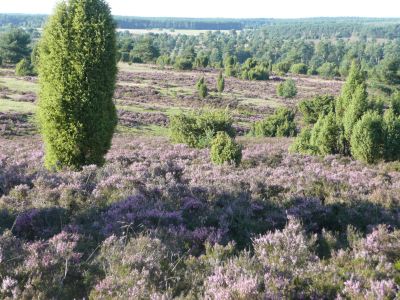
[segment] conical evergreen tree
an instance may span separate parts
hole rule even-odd
[[[112,136],[117,123],[116,109],[112,99],[114,91],[117,70],[116,63],[116,48],[115,25],[108,5],[102,0],[69,0],[58,4],[55,11],[45,28],[39,47],[39,70],[40,90],[38,108],[38,118],[45,145],[45,163],[48,168],[57,169],[65,167],[79,168],[84,165],[93,164],[101,165],[104,161],[104,156],[110,148]]]

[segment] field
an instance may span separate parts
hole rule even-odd
[[[227,78],[225,92],[220,96],[215,89],[217,71],[201,71],[179,72],[150,65],[120,64],[115,98],[120,122],[104,167],[88,166],[77,172],[66,170],[55,174],[43,168],[43,146],[35,125],[34,117],[38,86],[36,78],[16,78],[11,69],[0,69],[0,233],[0,271],[8,280],[1,291],[17,298],[31,297],[54,298],[61,294],[64,298],[119,299],[336,299],[394,299],[398,293],[400,237],[400,166],[397,162],[365,165],[350,158],[337,156],[320,157],[304,156],[287,152],[292,138],[256,138],[246,135],[251,123],[270,114],[279,106],[295,107],[299,101],[320,94],[339,94],[343,82],[312,77],[293,77],[300,91],[294,99],[289,100],[276,96],[276,85],[284,79],[277,77],[263,83]],[[238,141],[244,146],[242,163],[239,167],[211,165],[208,150],[191,149],[186,146],[172,144],[168,137],[168,117],[183,111],[199,110],[210,107],[228,109],[234,117],[234,125],[239,133]],[[210,96],[205,100],[199,99],[194,85],[202,75],[210,88]]]

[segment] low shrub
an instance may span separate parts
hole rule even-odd
[[[277,95],[285,98],[292,98],[296,96],[297,94],[297,89],[295,81],[292,79],[287,79],[285,82],[281,83],[277,86]]]
[[[27,59],[22,59],[16,66],[15,70],[15,74],[18,76],[29,76],[34,75],[33,68],[29,60]]]
[[[250,133],[254,136],[275,137],[290,137],[295,136],[297,132],[296,127],[294,120],[295,116],[295,112],[289,109],[285,108],[281,108],[276,111],[276,113],[268,117],[261,121],[256,122],[252,125]]]
[[[263,63],[260,63],[255,60],[251,58],[250,58],[245,61],[241,68],[241,78],[245,80],[268,80],[269,78],[268,66]]]
[[[376,113],[372,112],[368,112],[355,124],[351,138],[350,142],[351,146],[351,152],[353,156],[357,159],[367,163],[374,163],[383,158],[383,153],[385,140],[384,123],[382,117]]]
[[[193,64],[192,60],[188,59],[189,58],[178,57],[175,62],[174,67],[178,70],[192,70],[193,66]]]
[[[307,124],[315,124],[321,115],[327,115],[331,112],[334,112],[335,104],[335,100],[334,96],[330,95],[324,95],[322,96],[316,96],[315,98],[308,100],[304,100],[299,103],[298,108],[301,113],[302,113],[304,122]]]
[[[226,132],[231,137],[235,137],[235,129],[232,127],[233,121],[230,115],[224,111],[211,110],[198,113],[194,113],[186,114],[182,113],[170,118],[170,126],[171,138],[173,142],[186,144],[191,147],[198,148],[204,148],[209,146],[214,136],[220,131]]]
[[[336,65],[332,63],[327,62],[325,63],[317,69],[318,74],[323,77],[326,78],[332,78],[336,76],[338,72],[337,69]]]
[[[214,164],[221,165],[225,163],[239,165],[242,157],[242,147],[235,142],[226,132],[218,132],[212,141],[210,154],[211,156],[211,160]]]
[[[300,74],[304,75],[307,74],[308,70],[308,68],[306,64],[303,63],[293,64],[290,70],[291,73],[296,74]]]

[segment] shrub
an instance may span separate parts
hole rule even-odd
[[[232,125],[233,121],[230,115],[223,111],[205,111],[205,112],[186,114],[182,113],[178,115],[171,117],[170,122],[170,126],[171,138],[173,142],[186,144],[191,147],[200,148],[208,147],[216,133],[220,131],[226,132],[231,137],[235,137],[235,131]]]
[[[251,132],[252,136],[277,137],[290,137],[296,135],[296,125],[294,121],[295,115],[294,111],[286,108],[282,108],[277,110],[275,114],[268,117],[261,121],[256,122],[252,125]]]
[[[204,77],[202,77],[196,84],[196,88],[197,88],[199,95],[200,98],[203,99],[207,97],[208,93],[208,89],[206,84],[205,81]]]
[[[304,127],[296,138],[292,145],[289,147],[290,152],[300,153],[305,154],[313,154],[317,152],[317,150],[312,147],[310,142],[311,138],[312,128],[308,127]]]
[[[314,126],[311,133],[310,142],[311,147],[315,150],[321,155],[335,154],[339,152],[338,142],[339,128],[336,122],[335,114],[332,112],[327,115],[321,115],[317,122]]]
[[[284,75],[284,74],[288,73],[291,67],[291,63],[289,62],[283,61],[278,63],[273,66],[273,71],[278,74],[280,75]]]
[[[337,69],[336,65],[332,63],[327,62],[325,63],[317,69],[318,74],[323,77],[328,78],[332,78],[336,76],[337,74]]]
[[[303,74],[303,75],[307,74],[308,70],[308,68],[306,64],[302,63],[297,63],[299,64],[295,64],[291,66],[290,72],[294,74]]]
[[[269,79],[269,75],[268,68],[264,63],[260,63],[255,60],[256,59],[250,58],[245,61],[246,62],[242,65],[241,72],[241,78],[245,80],[267,80]]]
[[[169,56],[167,55],[162,55],[158,57],[156,62],[158,66],[165,67],[166,65],[170,65],[171,64],[171,60]]]
[[[277,92],[278,96],[284,97],[287,98],[292,98],[296,96],[297,94],[297,88],[294,80],[292,79],[287,79],[285,82],[281,83],[277,86]]]
[[[225,80],[223,76],[222,72],[220,72],[217,79],[217,89],[220,94],[224,91],[225,87]]]
[[[394,93],[391,98],[391,107],[395,116],[400,116],[400,92],[398,91]]]
[[[192,70],[193,66],[193,61],[187,58],[182,57],[178,57],[175,62],[174,67],[178,70]]]
[[[225,57],[224,62],[225,75],[229,77],[233,76],[231,77],[237,76],[238,72],[237,59],[229,55]]]
[[[360,120],[363,115],[367,110],[369,105],[368,102],[368,94],[366,90],[366,84],[359,84],[356,88],[352,98],[349,104],[344,113],[343,120],[344,131],[346,139],[350,140],[353,128],[357,121]]]
[[[236,144],[234,140],[225,132],[218,132],[212,141],[211,145],[211,149],[210,153],[212,163],[220,165],[226,163],[237,165],[240,163],[242,156],[242,148],[240,145]]]
[[[359,160],[363,161],[367,163],[374,163],[383,158],[383,150],[385,139],[384,125],[382,117],[377,114],[378,113],[368,112],[355,124],[351,138],[350,142],[351,146],[351,152],[354,157]]]
[[[304,100],[299,103],[298,107],[303,116],[304,122],[308,124],[315,124],[321,115],[328,115],[329,113],[334,111],[335,100],[334,96],[328,95],[318,96],[310,100]]]
[[[28,59],[22,59],[16,66],[15,70],[15,74],[18,76],[29,76],[34,74],[33,69]]]
[[[60,169],[64,167],[79,168],[84,165],[95,164],[101,165],[104,161],[104,156],[108,151],[111,145],[111,141],[117,122],[117,116],[113,98],[117,70],[116,61],[116,47],[115,24],[108,6],[103,0],[88,1],[72,0],[67,3],[61,2],[46,26],[40,42],[40,60],[39,64],[40,84],[40,97],[38,105],[38,116],[46,150],[45,163],[48,168]]]
[[[384,150],[385,148],[385,160],[391,161],[400,160],[400,121],[399,117],[395,115],[393,109],[389,109],[385,114],[384,117],[386,136],[386,140]]]

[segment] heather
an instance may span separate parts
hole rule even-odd
[[[158,299],[187,299],[200,298],[225,299],[328,298],[394,299],[399,292],[400,230],[399,179],[398,164],[382,163],[371,166],[340,156],[313,157],[289,153],[287,149],[292,140],[284,138],[238,138],[243,147],[242,162],[239,166],[229,165],[217,166],[211,163],[208,149],[192,149],[184,145],[173,145],[164,137],[137,137],[133,139],[125,135],[117,135],[103,167],[87,166],[79,171],[48,172],[43,166],[43,150],[39,137],[25,137],[1,140],[0,197],[0,274],[2,298],[27,298]]]

